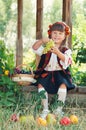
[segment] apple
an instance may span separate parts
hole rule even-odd
[[[28,115],[26,116],[22,115],[21,117],[20,115],[19,121],[22,122],[34,122],[34,118],[33,115]]]
[[[47,126],[47,121],[44,119],[40,117],[39,116],[36,120],[38,125],[45,126]]]
[[[66,126],[71,124],[71,121],[69,117],[63,117],[62,119],[61,117],[60,124]]]
[[[55,115],[50,113],[46,116],[47,123],[50,124],[55,124],[56,122]]]
[[[13,114],[12,116],[11,114],[11,121],[15,121],[13,122],[19,121],[19,116],[17,114]]]
[[[71,114],[70,119],[72,123],[73,124],[77,124],[78,122],[78,117],[76,115],[72,115]]]

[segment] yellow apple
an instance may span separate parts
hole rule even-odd
[[[70,119],[72,123],[73,124],[77,124],[78,122],[78,117],[76,115],[72,115],[71,114]]]
[[[38,117],[36,120],[38,125],[45,126],[47,126],[47,121],[46,120],[41,118],[42,117]]]

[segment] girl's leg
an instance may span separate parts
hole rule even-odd
[[[58,100],[63,102],[64,103],[65,103],[67,92],[67,88],[65,84],[61,84],[58,90]]]
[[[58,96],[58,101],[60,101],[64,104],[66,99],[67,91],[66,85],[65,84],[61,84],[58,90],[58,94],[57,92]],[[58,106],[56,110],[53,112],[56,113],[58,116],[58,114],[63,115],[62,109],[63,107],[63,105],[59,105],[61,106]]]
[[[38,92],[45,91],[45,93],[44,93],[46,98],[44,99],[42,99],[43,110],[41,115],[40,116],[45,119],[48,113],[49,113],[48,106],[48,94],[45,90],[41,84],[39,84],[38,87]]]

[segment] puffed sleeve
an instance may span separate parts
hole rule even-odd
[[[43,54],[44,47],[42,46],[41,46],[36,50],[32,49],[34,53],[35,53],[40,56]]]
[[[70,65],[72,64],[72,56],[71,58],[72,53],[71,49],[67,49],[69,50],[66,50],[64,54],[65,55],[65,59],[64,63],[61,59],[60,62],[60,63],[63,67],[63,69],[65,69]]]

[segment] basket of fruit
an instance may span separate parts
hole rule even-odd
[[[36,80],[34,78],[34,74],[32,69],[30,66],[28,70],[24,67],[24,68],[22,67],[27,65],[25,64],[23,64],[18,66],[14,69],[14,74],[12,76],[12,81],[16,82],[20,85],[24,86],[28,86],[31,85],[31,84],[36,82]]]

